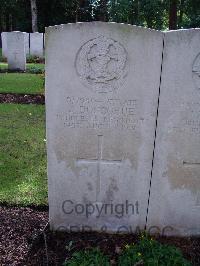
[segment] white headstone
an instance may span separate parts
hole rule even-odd
[[[45,34],[43,34],[43,41],[44,53],[45,55]]]
[[[94,22],[71,24],[46,28],[46,96],[47,118],[48,168],[50,218],[51,229],[57,230],[82,231],[86,230],[135,232],[136,228],[144,229],[146,219],[152,162],[158,96],[163,42],[163,33],[134,26],[111,23]]]
[[[156,225],[155,231],[159,228],[165,228],[164,234],[185,236],[190,235],[200,235],[200,29],[192,29],[167,32],[165,38],[160,99],[155,155],[148,220],[148,228]]]
[[[7,32],[3,32],[1,33],[2,47],[2,56],[5,58],[7,58]]]
[[[7,53],[8,69],[13,70],[19,70],[23,71],[26,70],[26,62],[25,43],[25,37],[24,33],[20,32],[8,32],[7,35]]]
[[[30,33],[30,55],[35,56],[42,58],[44,56],[43,49],[43,33],[40,33],[36,32],[34,33]]]
[[[29,33],[24,32],[25,36],[25,46],[26,56],[30,55],[29,54]]]

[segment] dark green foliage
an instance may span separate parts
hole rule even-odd
[[[109,266],[109,259],[103,254],[102,254],[98,248],[96,248],[86,251],[81,251],[73,253],[71,260],[67,261],[62,265],[67,266]]]
[[[39,58],[41,57],[33,56],[29,55],[27,59],[26,60],[27,63],[31,63],[36,64],[44,63],[44,59]]]
[[[45,66],[44,64],[40,64],[28,63],[26,66],[26,73],[37,74],[44,74],[45,70]],[[6,63],[0,63],[0,73],[13,73],[14,71],[14,73],[17,71],[8,70],[8,64]]]
[[[164,245],[156,241],[151,238],[144,235],[143,235],[140,240],[138,244],[127,245],[125,250],[123,252],[119,258],[118,262],[118,266],[130,266],[134,265],[153,266],[191,266],[191,265],[188,261],[184,259],[180,250],[175,247],[167,245]]]
[[[117,263],[116,265],[121,266],[140,266],[138,265],[145,266],[191,266],[191,263],[185,259],[184,259],[180,250],[173,246],[168,245],[164,245],[144,234],[140,238],[139,242],[137,244],[125,245],[124,249],[118,259],[116,259]],[[80,251],[73,253],[72,258],[64,263],[64,266],[107,266],[111,265],[108,258],[103,253],[102,254],[98,248],[95,248],[90,250],[84,251]],[[67,246],[67,250],[70,251],[71,247]]]
[[[0,0],[0,31],[11,31],[15,30],[31,32],[31,14],[30,1],[28,0]]]
[[[146,0],[142,0],[141,3],[141,21],[143,21],[143,24],[146,24],[148,28],[161,29],[166,28],[167,25],[165,25],[165,19],[168,13],[168,9],[165,4],[164,1],[160,0],[154,0],[150,1]]]
[[[167,14],[166,6],[162,0],[154,0],[150,1],[146,0],[137,0],[133,1],[127,0],[120,0],[116,1],[112,0],[110,2],[110,20],[120,22],[132,24],[137,25],[146,26],[150,28],[161,29],[165,28],[166,27],[165,22],[165,18]]]
[[[38,16],[38,26],[40,32],[44,32],[46,26],[64,24],[72,22],[82,21],[103,20],[116,21],[114,22],[126,23],[144,26],[157,29],[167,29],[169,25],[169,20],[170,0],[120,0],[59,0],[61,1],[53,0],[43,0],[41,1],[37,0]],[[30,0],[0,0],[0,31],[6,31],[17,30],[31,32],[31,15]],[[177,27],[181,28],[200,27],[200,0],[177,0]]]

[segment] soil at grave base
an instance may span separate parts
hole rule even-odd
[[[85,249],[89,249],[93,247],[99,247],[102,252],[107,255],[110,259],[111,265],[117,265],[117,259],[126,244],[137,243],[138,239],[137,235],[120,235],[114,235],[95,233],[57,233],[53,233],[48,230],[46,233],[46,244],[47,250],[45,247],[44,240],[40,239],[40,243],[32,246],[33,247],[29,254],[29,258],[26,262],[26,265],[46,265],[47,258],[46,253],[46,249],[48,252],[48,266],[63,265],[64,259],[70,259],[73,252]],[[185,258],[192,262],[192,265],[196,266],[200,266],[200,238],[176,238],[157,237],[156,239],[160,242],[164,244],[168,244],[173,245],[181,249]],[[72,248],[70,252],[66,251],[66,247],[70,242],[72,240]]]
[[[130,235],[113,235],[93,233],[65,233],[51,232],[48,227],[45,230],[45,234],[42,233],[48,221],[48,210],[44,208],[39,209],[31,207],[5,207],[0,206],[0,266],[16,266],[20,265],[27,266],[31,265],[38,266],[47,265],[47,258],[46,254],[48,254],[48,265],[51,266],[62,265],[65,259],[70,257],[73,252],[82,249],[94,247],[99,247],[103,252],[109,256],[114,265],[116,265],[116,259],[122,248],[128,243],[138,242],[137,236],[129,234]],[[163,243],[173,244],[181,249],[185,257],[191,261],[193,265],[200,266],[200,238],[169,238],[159,237],[158,240]],[[70,252],[66,251],[66,246],[72,240],[72,248]]]
[[[45,104],[45,96],[41,94],[26,94],[8,93],[0,93],[0,103],[9,103],[26,104]]]
[[[34,240],[41,233],[48,221],[48,210],[38,210],[31,208],[0,206],[0,266],[6,266],[25,265],[24,261]]]

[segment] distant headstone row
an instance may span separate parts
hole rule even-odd
[[[44,34],[42,33],[31,33],[19,32],[16,31],[12,32],[3,32],[1,33],[2,43],[2,56],[6,58],[7,58],[9,67],[9,69],[17,70],[17,69],[21,70],[25,70],[26,60],[27,57],[32,56],[42,58],[44,57]]]
[[[133,233],[146,228],[150,233],[159,233],[165,235],[200,235],[200,29],[171,31],[166,33],[129,25],[95,22],[63,25],[47,28],[46,37],[46,91],[48,167],[50,224],[53,230],[79,231],[122,232]]]

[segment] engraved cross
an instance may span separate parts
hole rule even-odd
[[[183,161],[183,165],[186,167],[199,167],[200,169],[200,162],[196,161]],[[200,207],[200,191],[197,192],[196,206],[199,207]]]
[[[99,199],[100,190],[101,182],[101,164],[112,164],[110,165],[117,164],[121,164],[122,160],[107,160],[102,158],[103,144],[103,135],[98,135],[98,148],[97,155],[95,159],[91,159],[77,158],[77,162],[83,164],[88,164],[92,163],[93,164],[95,163],[97,166],[97,177],[96,194],[96,201],[100,200]]]

